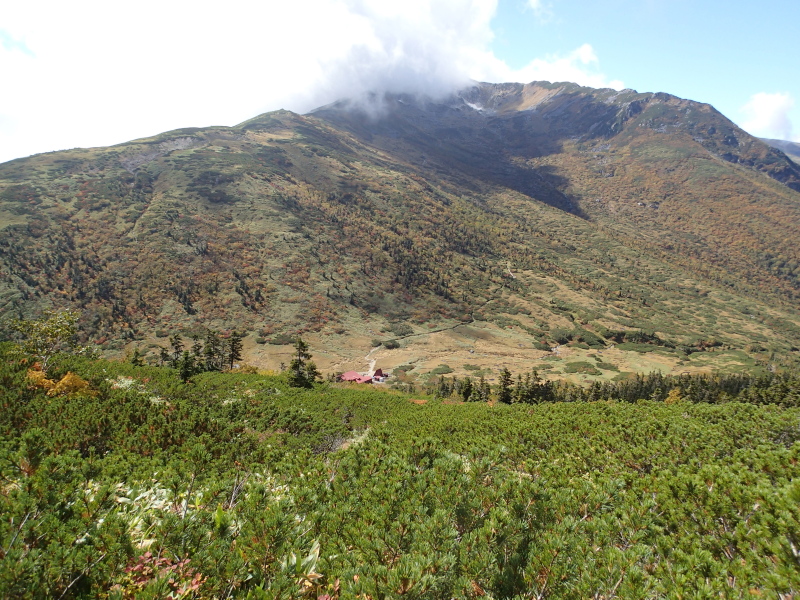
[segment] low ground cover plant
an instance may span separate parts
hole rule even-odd
[[[791,597],[800,591],[797,551],[800,526],[800,435],[799,380],[788,375],[667,378],[655,375],[585,388],[548,384],[533,377],[510,377],[510,405],[494,401],[501,390],[489,389],[489,402],[461,402],[399,393],[318,383],[302,388],[289,386],[288,376],[205,372],[184,383],[175,368],[130,365],[56,353],[49,361],[47,378],[57,382],[70,372],[87,384],[54,395],[30,378],[33,361],[0,348],[0,596],[11,598],[416,598],[753,597]]]

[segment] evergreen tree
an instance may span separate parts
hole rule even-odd
[[[308,346],[299,336],[294,346],[296,353],[289,366],[288,384],[294,387],[303,387],[310,388],[319,377],[319,373],[314,363],[310,361],[311,355],[308,351]]]
[[[140,367],[144,365],[141,354],[138,348],[135,348],[130,361],[131,365],[135,366]]]
[[[500,377],[498,385],[498,393],[497,400],[503,403],[511,404],[513,397],[513,391],[512,376],[508,369],[504,367],[500,374]]]
[[[529,403],[551,402],[556,400],[555,389],[553,382],[541,378],[536,370],[533,370],[528,378],[526,376],[526,387],[523,399],[524,402]]]
[[[477,385],[476,396],[474,399],[484,402],[488,402],[490,398],[490,386],[486,379],[482,373]]]
[[[203,351],[205,366],[205,371],[216,371],[221,370],[224,363],[224,352],[222,343],[217,332],[209,329],[206,334]]]
[[[169,342],[172,347],[173,351],[172,358],[172,367],[177,369],[180,360],[184,345],[180,334],[175,334],[169,338]]]
[[[440,375],[439,381],[438,381],[435,393],[435,397],[440,398],[444,398],[450,396],[450,387],[445,379],[444,375]]]
[[[192,376],[196,373],[196,368],[195,357],[188,351],[184,351],[182,357],[179,361],[179,373],[183,383],[187,383]]]
[[[464,402],[470,401],[473,391],[473,385],[470,377],[466,376],[462,381],[461,388],[461,395]]]
[[[522,402],[527,386],[523,385],[523,380],[521,374],[517,374],[516,384],[512,395],[513,397],[513,402]]]
[[[202,353],[202,345],[200,341],[200,336],[197,334],[192,334],[191,338],[193,342],[191,349],[192,353],[196,359],[200,357]]]
[[[229,365],[229,369],[233,369],[234,363],[237,361],[242,359],[243,339],[243,335],[237,332],[233,332],[230,337],[227,343],[227,360]]]

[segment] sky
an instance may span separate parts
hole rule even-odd
[[[111,145],[177,128],[237,124],[263,112],[283,108],[302,113],[340,98],[386,91],[442,95],[474,81],[572,81],[592,87],[632,88],[642,92],[664,92],[711,104],[751,134],[800,142],[800,0],[558,0],[272,0],[229,0],[217,3],[177,0],[139,0],[133,4],[103,0],[11,0],[0,6],[0,162],[41,152],[73,148]]]

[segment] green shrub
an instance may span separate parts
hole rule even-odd
[[[572,334],[572,339],[583,343],[592,348],[602,348],[606,346],[604,340],[594,333],[581,328],[576,328]]]
[[[572,338],[572,331],[567,330],[562,328],[558,328],[551,330],[550,335],[551,339],[558,344],[562,345],[568,343]]]
[[[396,336],[400,337],[404,337],[413,334],[413,328],[406,323],[402,322],[390,324],[390,329]]]
[[[576,373],[594,375],[601,375],[600,371],[592,364],[586,361],[578,361],[574,362],[568,362],[564,367],[564,373]]]
[[[272,338],[268,339],[268,343],[272,345],[291,345],[295,343],[295,337],[289,335],[284,333],[280,333],[273,336]]]
[[[194,375],[194,384],[183,385],[176,370],[56,354],[47,376],[56,379],[72,373],[88,383],[90,393],[53,395],[31,384],[30,364],[11,357],[11,344],[0,344],[0,460],[3,567],[0,578],[1,598],[326,598],[385,597],[390,589],[420,598],[529,597],[575,598],[749,597],[779,598],[797,588],[797,561],[791,546],[800,527],[797,505],[800,498],[800,378],[796,374],[663,376],[619,373],[617,383],[597,381],[586,387],[522,376],[512,404],[438,402],[414,394],[414,385],[401,382],[391,394],[372,386],[289,388],[285,376],[211,372]],[[463,399],[465,379],[440,377],[435,385],[453,388],[442,398]],[[581,373],[598,363],[571,362],[566,370]],[[472,377],[472,395],[481,383]]]
[[[619,369],[616,365],[599,360],[595,365],[598,369],[606,371],[619,371]]]

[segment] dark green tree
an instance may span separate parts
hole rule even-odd
[[[217,332],[209,329],[206,334],[203,351],[206,371],[217,371],[222,369],[224,362],[224,351],[222,342]]]
[[[193,334],[191,337],[193,343],[191,349],[192,354],[194,355],[196,359],[200,357],[202,353],[202,345],[200,340],[200,336],[197,334]]]
[[[196,364],[194,355],[188,351],[184,351],[178,366],[181,379],[186,384],[192,376],[196,373]]]
[[[184,347],[182,338],[181,338],[180,334],[175,334],[169,338],[169,342],[173,350],[172,359],[172,364],[173,368],[178,368],[178,364],[180,360],[182,351]]]
[[[497,391],[497,398],[499,402],[510,404],[512,403],[513,395],[513,387],[512,376],[508,369],[505,366],[500,373]]]
[[[466,376],[461,383],[461,395],[464,402],[470,401],[471,396],[473,392],[473,385],[470,377]]]
[[[483,374],[481,374],[474,393],[473,394],[472,398],[477,401],[488,402],[490,399],[490,384],[486,380]]]
[[[445,379],[444,375],[440,375],[435,392],[435,396],[439,398],[445,398],[451,396],[452,388],[449,382]]]
[[[232,332],[232,333],[226,344],[227,356],[228,365],[229,369],[233,369],[234,363],[242,359],[243,341],[243,334],[236,332]]]
[[[516,384],[512,395],[513,399],[512,401],[516,403],[522,402],[524,398],[525,391],[527,388],[523,381],[522,375],[518,373],[516,380]]]
[[[294,387],[300,387],[311,388],[313,384],[320,376],[315,364],[311,360],[311,355],[308,351],[308,346],[299,336],[295,344],[295,355],[289,366],[288,384]]]

